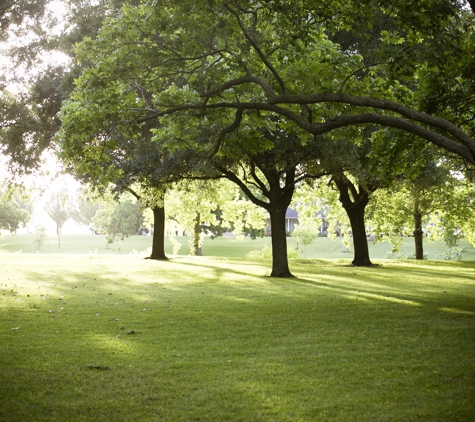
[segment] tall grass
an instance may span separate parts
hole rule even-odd
[[[0,420],[17,421],[102,421],[178,421],[310,421],[413,420],[472,421],[475,413],[475,336],[475,266],[472,262],[412,261],[381,261],[377,268],[356,268],[347,266],[347,260],[296,260],[290,265],[296,279],[273,279],[265,276],[268,265],[260,260],[178,257],[169,262],[153,262],[132,256],[81,255],[0,254],[2,282],[0,292]]]

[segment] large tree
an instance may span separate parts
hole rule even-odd
[[[285,216],[292,199],[296,186],[304,180],[309,179],[318,179],[327,173],[317,166],[308,166],[307,162],[321,158],[321,151],[311,142],[306,139],[308,135],[302,138],[295,133],[287,131],[279,124],[272,124],[268,122],[267,130],[241,130],[238,134],[239,139],[235,139],[228,142],[221,149],[220,154],[216,154],[211,161],[216,169],[228,179],[237,184],[252,202],[267,211],[270,217],[271,226],[272,256],[272,266],[271,277],[288,277],[292,275],[289,268],[287,253],[287,235],[285,221]]]
[[[207,118],[215,130],[217,143],[230,126],[237,127],[248,110],[266,111],[278,114],[311,134],[318,135],[343,127],[366,124],[376,124],[409,132],[460,156],[470,163],[475,163],[475,142],[470,133],[470,123],[456,117],[455,105],[448,111],[429,113],[422,111],[427,92],[421,90],[422,83],[407,84],[408,77],[419,80],[432,71],[427,66],[437,64],[433,56],[436,47],[431,40],[437,34],[446,35],[435,37],[438,42],[454,38],[453,55],[461,56],[473,46],[469,30],[473,28],[473,17],[453,2],[449,7],[430,10],[427,6],[435,6],[437,1],[429,2],[412,21],[402,21],[415,7],[414,2],[399,2],[391,9],[386,9],[384,2],[345,2],[344,14],[337,14],[334,3],[326,12],[311,1],[293,4],[291,13],[278,1],[264,6],[242,1],[236,6],[225,1],[209,4],[192,5],[185,1],[179,4],[162,2],[160,7],[150,2],[137,8],[124,7],[121,17],[104,25],[99,39],[85,41],[78,49],[79,60],[92,65],[84,71],[77,89],[93,98],[98,108],[105,106],[110,95],[126,96],[124,122],[161,118],[174,114],[173,119]],[[399,32],[379,28],[379,37],[385,41],[378,44],[382,62],[369,65],[361,54],[352,54],[331,41],[324,31],[335,32],[337,26],[346,29],[361,13],[367,16],[384,15]],[[117,90],[119,80],[126,80],[154,94],[152,104],[142,102],[138,91],[131,99],[130,87],[125,93]],[[414,57],[406,53],[396,58],[399,68],[393,65],[394,58],[383,54],[385,48],[393,52],[395,45],[414,53]],[[458,96],[466,105],[465,116],[472,111],[471,96]],[[460,73],[459,78],[464,87],[470,87],[461,68],[454,67],[451,73]],[[457,22],[463,21],[465,31],[457,30]],[[412,70],[408,70],[415,62],[415,57],[422,62]],[[71,101],[80,103],[80,99],[74,95]]]
[[[138,4],[140,0],[65,0],[61,2],[65,7],[63,15],[58,15],[58,3],[51,0],[4,0],[0,6],[0,41],[9,39],[9,43],[2,46],[2,55],[9,59],[4,61],[0,73],[0,152],[4,155],[12,177],[35,171],[41,165],[45,150],[55,151],[54,134],[59,130],[60,122],[57,116],[63,101],[68,97],[74,86],[73,81],[81,72],[80,66],[68,59],[73,55],[73,45],[86,37],[94,37],[101,26],[105,17],[117,15],[123,3]]]
[[[154,121],[152,142],[180,143],[193,147],[204,139],[197,133],[207,133],[208,159],[220,158],[224,148],[241,136],[228,137],[233,132],[265,124],[278,114],[284,133],[298,129],[314,137],[302,137],[302,144],[321,144],[329,141],[320,135],[342,128],[372,125],[394,128],[413,134],[461,157],[471,164],[475,163],[475,143],[471,135],[470,115],[473,105],[470,95],[470,79],[466,70],[471,61],[465,58],[473,43],[468,29],[473,28],[473,17],[455,2],[425,1],[416,2],[401,1],[389,7],[386,1],[332,2],[324,8],[314,1],[295,2],[291,6],[278,0],[264,5],[251,2],[177,2],[146,3],[139,7],[125,7],[118,19],[107,21],[97,40],[87,39],[77,49],[78,59],[84,69],[69,103],[63,107],[63,138],[81,141],[88,132],[90,143],[97,139],[96,132],[89,128],[108,124],[116,130],[121,126],[127,130],[142,123]],[[431,92],[422,79],[428,76],[441,82],[449,75],[458,75],[461,95],[447,97],[443,111],[429,109],[426,104]],[[453,43],[449,54],[461,59],[438,63],[435,52],[451,38]],[[256,157],[269,152],[266,145],[256,150],[250,141],[246,148]],[[282,155],[285,149],[276,149],[271,154]],[[112,109],[117,118],[109,121]],[[440,73],[432,71],[439,65]],[[366,37],[373,42],[364,44]]]

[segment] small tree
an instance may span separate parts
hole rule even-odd
[[[39,253],[46,237],[46,230],[44,226],[37,226],[35,232],[35,238],[33,242],[36,247],[38,253]]]
[[[292,233],[292,237],[296,238],[298,243],[302,244],[304,247],[304,257],[306,257],[306,249],[307,245],[311,244],[318,236],[319,231],[319,227],[314,219],[302,219],[300,224],[296,225]]]
[[[46,204],[44,208],[48,214],[51,219],[56,223],[56,230],[58,238],[58,248],[62,247],[61,246],[60,239],[62,227],[67,220],[71,217],[72,211],[72,203],[71,198],[69,193],[66,189],[62,189],[57,192],[52,194],[50,198]]]

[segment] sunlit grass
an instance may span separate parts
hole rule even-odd
[[[151,247],[152,236],[132,236],[107,245],[104,236],[94,235],[61,235],[61,248],[58,248],[57,236],[49,235],[41,249],[41,254],[128,254],[134,251],[139,252]],[[253,240],[247,237],[241,240],[231,237],[225,236],[212,239],[206,236],[202,249],[204,256],[246,258],[249,252],[255,250],[262,250],[265,244],[270,244],[272,240],[268,237]],[[306,247],[305,254],[301,253],[301,258],[316,259],[339,259],[351,261],[353,257],[352,250],[344,252],[340,241],[323,237],[319,237],[310,245]],[[33,242],[35,238],[33,234],[13,236],[9,234],[2,234],[0,238],[0,252],[23,253],[36,253],[36,247]],[[370,257],[374,260],[387,259],[387,253],[391,251],[392,245],[388,242],[374,244],[369,242]],[[429,259],[434,260],[440,254],[448,249],[444,242],[431,242],[425,239],[424,244],[424,250]],[[475,260],[475,249],[467,242],[462,239],[459,243],[461,247],[465,247],[466,251],[463,255],[463,260]],[[190,255],[190,251],[187,237],[177,237],[178,242],[182,244],[177,255],[184,256]],[[410,253],[414,251],[414,238],[404,238],[400,252]],[[289,247],[302,249],[295,238],[287,237]],[[171,255],[173,251],[173,245],[167,237],[165,243],[166,254]]]
[[[128,255],[113,256],[91,255],[0,254],[1,265],[0,298],[0,420],[16,421],[167,420],[293,421],[430,420],[471,421],[475,412],[475,266],[472,262],[410,261],[380,261],[377,268],[351,268],[346,260],[297,260],[290,265],[295,279],[267,278],[268,264],[258,260],[180,257],[168,262],[155,262]]]

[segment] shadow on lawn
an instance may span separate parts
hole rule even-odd
[[[309,277],[308,273],[295,279],[295,283],[300,283],[333,292],[352,300],[358,299],[366,301],[379,302],[385,301],[391,303],[415,307],[424,306],[436,308],[440,311],[451,311],[469,315],[475,315],[475,309],[470,296],[470,291],[475,284],[475,267],[473,263],[463,262],[401,262],[385,263],[377,267],[362,268],[354,267],[347,267],[342,273],[343,266],[330,266],[326,261],[322,267],[314,266],[324,271],[316,273]]]
[[[455,310],[470,316],[475,310],[468,291],[475,283],[475,266],[473,262],[415,261],[383,261],[378,267],[350,267],[341,261],[319,260],[302,260],[291,262],[292,270],[297,277],[286,279],[272,278],[265,275],[267,262],[224,259],[182,257],[168,261],[124,260],[124,266],[113,270],[109,261],[103,258],[91,259],[89,268],[81,261],[75,261],[67,272],[53,269],[45,276],[39,271],[25,269],[20,272],[49,295],[57,297],[74,294],[86,287],[96,291],[98,296],[107,298],[114,292],[113,300],[125,300],[116,291],[121,284],[132,287],[126,300],[140,302],[145,298],[152,303],[158,299],[150,294],[162,295],[173,293],[190,293],[190,287],[207,288],[209,292],[230,301],[232,295],[237,300],[251,301],[248,292],[299,299],[309,294],[308,286],[354,301],[358,300],[369,303],[384,303],[414,307],[427,306]],[[215,289],[217,282],[222,283],[219,288]]]

